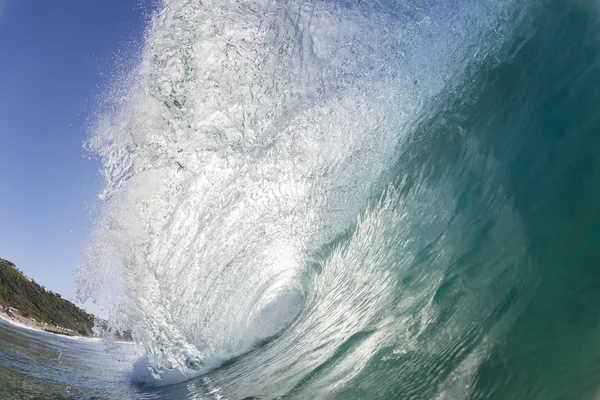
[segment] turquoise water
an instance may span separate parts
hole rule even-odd
[[[419,7],[411,3],[254,3],[233,8],[214,1],[209,8],[172,0],[154,15],[139,66],[115,86],[124,94],[120,104],[102,114],[88,144],[102,158],[106,177],[105,210],[88,250],[88,261],[79,272],[80,296],[103,302],[113,328],[131,327],[139,345],[110,350],[121,362],[111,360],[100,343],[75,341],[0,326],[0,392],[8,397],[245,399],[249,398],[416,399],[594,399],[600,397],[600,134],[600,6],[585,1],[505,2],[435,2]]]

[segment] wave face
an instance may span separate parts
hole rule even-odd
[[[523,315],[536,301],[537,256],[531,253],[532,231],[509,166],[527,156],[519,136],[523,122],[518,88],[495,85],[523,62],[540,65],[548,60],[522,55],[546,31],[561,37],[558,27],[577,5],[552,18],[522,1],[353,2],[255,1],[236,2],[165,0],[151,18],[139,63],[115,88],[112,108],[102,113],[87,144],[102,160],[106,186],[101,196],[105,206],[88,250],[88,260],[78,273],[80,296],[100,302],[114,330],[130,328],[146,354],[133,378],[158,386],[205,375],[177,389],[182,396],[206,395],[233,398],[289,396],[303,398],[487,398],[507,394],[483,378],[496,370],[509,376],[493,359],[523,325]],[[514,125],[497,124],[493,111],[514,102]],[[516,132],[499,148],[494,130]],[[523,87],[536,70],[524,68]],[[512,90],[515,97],[500,101],[502,90]]]

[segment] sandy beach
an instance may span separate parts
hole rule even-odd
[[[20,315],[13,314],[14,318],[10,317],[6,312],[0,309],[0,318],[11,324],[19,327],[23,329],[28,329],[46,333],[64,336],[73,339],[96,341],[100,341],[103,339],[98,336],[82,336],[63,328],[58,327],[38,322]],[[114,342],[124,344],[134,344],[134,342],[130,340],[114,340]]]
[[[44,330],[37,326],[34,326],[33,321],[32,321],[28,323],[22,323],[19,319],[15,318],[12,318],[2,311],[0,311],[0,319],[1,319],[13,325],[14,325],[18,326],[22,328],[36,330],[42,331]]]
[[[9,313],[8,309],[4,309],[0,308],[0,318],[1,318],[12,324],[28,329],[74,337],[79,335],[74,331],[56,326],[53,326],[46,323],[39,322],[33,319],[24,317],[17,313],[13,312]]]

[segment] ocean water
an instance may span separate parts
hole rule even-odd
[[[600,398],[600,63],[600,6],[592,1],[262,1],[236,2],[163,0],[149,22],[144,47],[135,64],[109,91],[86,146],[102,159],[106,184],[102,210],[78,275],[80,298],[100,303],[113,329],[132,329],[137,345],[69,341],[0,326],[0,391],[15,397],[223,399],[593,399]],[[62,367],[66,353],[75,367]]]
[[[131,361],[127,362],[127,357],[135,362],[136,352],[131,344],[118,345],[123,358],[118,362],[104,350],[105,346],[100,341],[82,338],[71,338],[16,326],[0,318],[0,399],[12,399],[117,398],[133,398],[136,392],[127,376],[131,369]]]

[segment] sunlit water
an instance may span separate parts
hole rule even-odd
[[[150,22],[139,61],[109,92],[87,146],[102,158],[106,182],[103,211],[78,276],[80,297],[102,304],[113,329],[131,328],[138,345],[129,349],[86,342],[65,342],[68,346],[84,346],[95,355],[76,358],[82,370],[104,370],[99,376],[79,380],[78,368],[38,376],[35,365],[49,372],[61,365],[56,350],[65,339],[27,339],[50,355],[32,355],[22,366],[0,361],[13,393],[70,393],[74,397],[222,398],[541,399],[594,399],[600,386],[600,246],[600,111],[600,8],[588,1],[299,2],[226,2],[169,0],[159,7]],[[15,373],[31,385],[18,387]],[[18,348],[14,357],[27,357],[26,349]],[[103,347],[119,360],[111,362]]]

